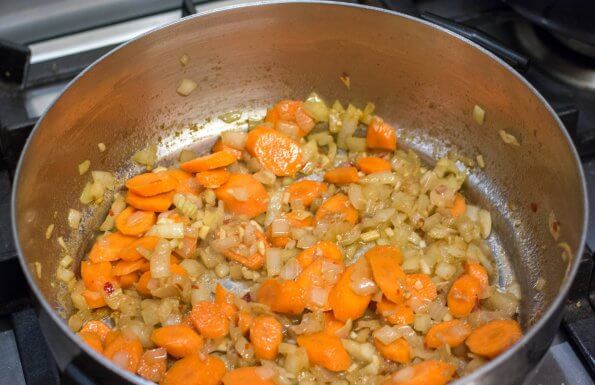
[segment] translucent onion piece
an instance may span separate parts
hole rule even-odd
[[[171,250],[169,242],[161,238],[157,243],[156,247],[151,255],[150,262],[150,270],[152,278],[165,278],[171,275],[170,267],[170,258]]]

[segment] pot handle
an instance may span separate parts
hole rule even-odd
[[[474,42],[487,49],[505,61],[520,72],[525,72],[529,66],[529,59],[517,52],[507,47],[500,42],[479,30],[453,21],[447,18],[442,17],[429,12],[422,12],[420,17],[425,20],[438,25],[464,37]]]

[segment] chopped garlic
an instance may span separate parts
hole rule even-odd
[[[520,146],[520,144],[516,138],[516,137],[503,130],[501,130],[500,129],[499,134],[504,143],[509,144],[515,146]]]
[[[179,84],[176,91],[179,95],[184,96],[184,97],[190,95],[197,87],[197,83],[192,80],[188,79],[183,79]]]
[[[90,160],[86,160],[84,161],[78,165],[78,170],[80,175],[82,175],[86,173],[89,170],[90,166]]]
[[[485,110],[480,107],[481,106],[475,105],[473,111],[473,118],[475,121],[477,123],[481,125],[484,123],[485,119]]]
[[[478,164],[481,169],[485,168],[485,163],[484,159],[482,155],[477,155],[476,159]]]
[[[189,62],[189,57],[185,54],[183,54],[180,58],[179,60],[182,67],[185,67]]]
[[[50,239],[55,226],[54,224],[50,224],[47,228],[45,233],[45,237],[46,239]]]
[[[98,143],[98,147],[100,152],[104,152],[106,150],[106,146],[105,144],[101,142],[102,143]]]

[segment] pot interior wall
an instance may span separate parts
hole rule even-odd
[[[491,57],[450,34],[413,20],[378,11],[327,4],[290,3],[240,8],[189,19],[136,40],[100,61],[70,86],[40,122],[23,157],[16,189],[16,224],[23,255],[40,290],[51,305],[60,308],[54,276],[59,257],[65,253],[80,258],[110,202],[98,208],[84,208],[77,199],[90,174],[80,176],[76,165],[89,158],[92,170],[116,171],[120,177],[140,170],[128,160],[134,152],[151,143],[159,143],[159,156],[166,157],[197,140],[205,151],[221,128],[215,116],[231,110],[262,112],[265,107],[280,98],[302,98],[314,90],[330,101],[336,98],[362,105],[367,101],[375,102],[379,114],[399,128],[399,146],[409,147],[434,160],[452,150],[474,159],[480,153],[486,161],[485,169],[471,168],[467,189],[473,202],[491,209],[494,233],[490,242],[499,265],[502,285],[511,279],[513,270],[522,284],[523,300],[522,320],[525,327],[537,320],[559,291],[569,265],[557,243],[565,241],[573,251],[579,247],[585,213],[579,169],[566,138],[544,103],[518,78]],[[69,207],[86,210],[83,225],[79,231],[69,231],[66,218]],[[196,80],[199,88],[187,98],[176,94],[177,83],[185,77]],[[548,213],[554,212],[561,226],[560,240],[555,241],[548,231]],[[486,122],[480,126],[472,120],[472,109],[477,104],[486,109]],[[519,148],[502,142],[498,130],[505,130],[519,138]],[[541,292],[533,288],[540,277],[547,282]],[[46,241],[45,230],[51,224],[56,224],[51,238]],[[69,246],[64,252],[56,240],[61,235]],[[183,68],[178,59],[185,53],[191,61]],[[350,89],[339,80],[342,74],[350,76]],[[98,152],[97,143],[105,143],[108,151]],[[36,275],[36,262],[41,265],[41,276]]]

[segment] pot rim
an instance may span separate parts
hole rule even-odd
[[[48,303],[36,284],[31,274],[21,250],[16,223],[16,212],[17,188],[20,176],[20,170],[32,139],[36,134],[44,118],[66,91],[88,72],[94,68],[98,62],[153,33],[193,19],[239,9],[266,6],[282,6],[295,4],[308,5],[312,4],[325,6],[357,9],[361,11],[382,13],[416,22],[460,40],[480,51],[505,68],[523,84],[546,108],[562,132],[579,173],[582,199],[585,212],[579,246],[573,255],[573,260],[556,297],[536,323],[532,325],[517,343],[513,347],[473,372],[451,383],[453,385],[460,385],[477,381],[485,374],[495,369],[526,346],[534,337],[561,308],[578,270],[580,259],[585,247],[589,211],[585,177],[577,151],[566,129],[553,109],[541,94],[522,76],[508,64],[491,52],[470,40],[436,24],[398,12],[359,4],[341,3],[328,0],[266,0],[232,5],[201,12],[164,25],[146,32],[122,44],[103,55],[82,71],[68,83],[57,98],[50,104],[39,118],[27,139],[19,158],[12,187],[11,204],[12,232],[20,264],[29,285],[36,297],[50,317],[75,345],[111,371],[132,383],[150,385],[154,383],[119,367],[87,345],[70,330],[67,324]]]

